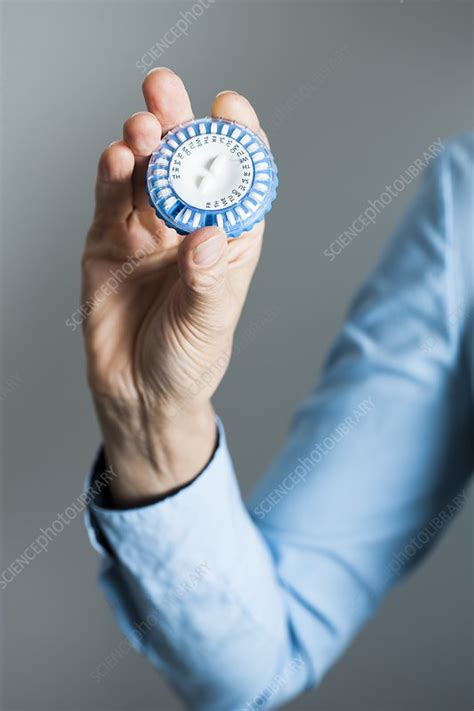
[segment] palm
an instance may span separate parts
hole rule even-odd
[[[132,395],[136,387],[135,376],[139,349],[150,340],[159,323],[165,319],[166,303],[174,292],[179,279],[175,255],[181,238],[173,231],[168,229],[153,215],[146,215],[145,221],[135,210],[125,224],[107,228],[107,242],[117,245],[114,256],[107,250],[102,251],[101,247],[104,243],[104,231],[100,224],[93,224],[89,234],[89,244],[97,244],[96,251],[91,247],[86,252],[84,275],[83,303],[92,298],[94,304],[107,281],[114,288],[104,303],[94,307],[85,324],[86,340],[89,348],[97,354],[95,361],[95,375],[103,388],[115,389],[119,385]],[[136,264],[128,258],[143,254],[141,250],[145,250],[146,256]],[[119,245],[135,245],[135,249],[129,247],[122,251]],[[132,266],[134,271],[125,274]],[[126,263],[131,265],[124,269]]]

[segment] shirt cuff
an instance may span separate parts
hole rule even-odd
[[[85,514],[85,523],[91,545],[102,555],[120,558],[124,548],[131,553],[135,546],[140,558],[140,571],[143,571],[143,556],[148,545],[151,546],[152,559],[156,561],[157,552],[157,536],[162,530],[166,535],[160,538],[163,554],[166,547],[165,541],[169,541],[171,545],[178,545],[184,534],[204,517],[206,506],[215,501],[234,500],[236,495],[240,498],[226,441],[225,432],[221,422],[217,417],[216,421],[218,432],[217,446],[209,463],[198,476],[175,493],[152,504],[132,509],[115,509],[110,506],[108,494],[108,486],[97,486],[107,469],[103,447],[99,450],[91,471],[86,481],[85,490],[90,499]]]

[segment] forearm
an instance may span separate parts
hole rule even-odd
[[[215,416],[211,403],[206,403],[194,409],[179,409],[169,413],[158,411],[151,413],[140,406],[95,396],[94,401],[103,437],[106,458],[115,475],[110,484],[110,498],[116,507],[125,508],[145,505],[173,492],[188,483],[200,473],[210,461],[216,445],[216,433]]]

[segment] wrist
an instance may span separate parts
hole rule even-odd
[[[217,434],[214,411],[210,402],[201,405],[194,410],[176,411],[172,414],[160,412],[149,413],[138,407],[96,398],[95,405],[103,436],[106,459],[116,475],[109,485],[112,500],[115,505],[123,508],[149,504],[189,483],[206,467],[215,450]]]

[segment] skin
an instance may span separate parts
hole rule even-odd
[[[107,460],[116,475],[109,484],[113,505],[123,508],[148,504],[176,490],[197,476],[210,460],[216,445],[216,424],[211,399],[225,373],[230,358],[234,333],[260,253],[264,228],[263,222],[237,239],[228,239],[219,228],[202,228],[183,238],[157,218],[147,199],[144,177],[149,157],[166,131],[194,117],[190,101],[182,80],[168,68],[156,68],[144,78],[143,93],[148,111],[137,112],[124,122],[122,140],[115,141],[101,154],[97,173],[95,214],[87,236],[82,262],[83,302],[93,298],[111,277],[111,272],[120,269],[133,256],[133,271],[93,307],[84,324],[88,379],[102,433]],[[254,110],[246,98],[233,91],[220,92],[212,103],[211,116],[234,120],[249,127],[267,141]]]

